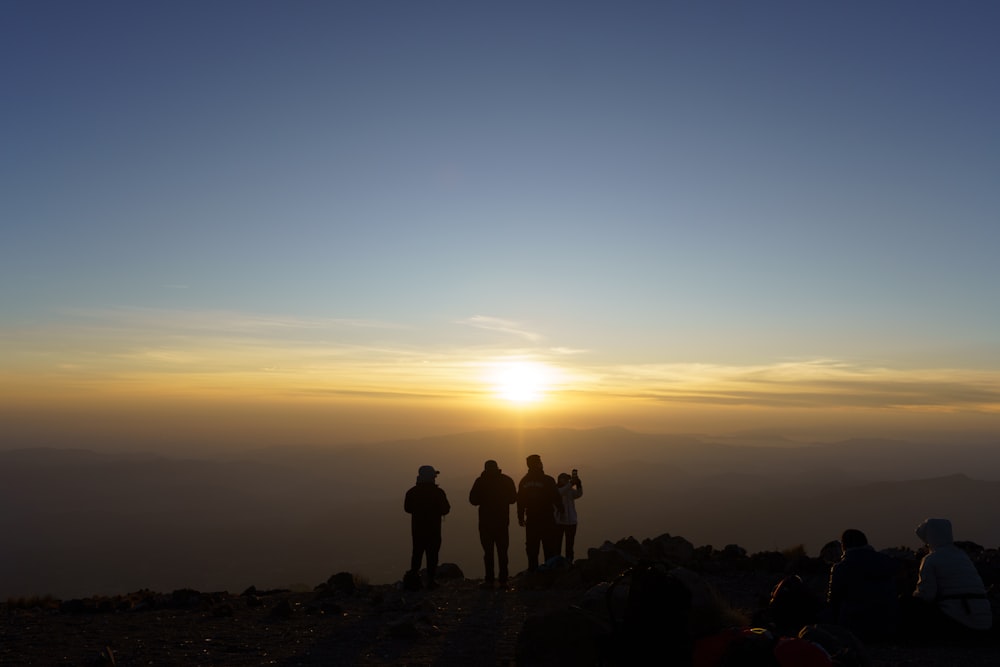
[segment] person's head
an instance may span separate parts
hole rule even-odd
[[[543,466],[540,455],[534,454],[530,455],[526,458],[526,463],[529,470],[543,471]]]
[[[484,471],[488,473],[492,473],[497,474],[501,472],[501,470],[495,460],[487,460],[484,465]]]
[[[832,565],[839,562],[843,555],[843,549],[841,541],[837,540],[831,540],[822,547],[820,553],[820,557],[827,563]]]
[[[938,518],[930,518],[921,523],[916,529],[915,532],[919,539],[931,548],[949,545],[953,543],[953,532],[950,520]]]
[[[428,483],[432,484],[436,482],[436,478],[439,473],[433,466],[425,465],[418,469],[417,483]]]
[[[569,483],[572,478],[570,474],[563,472],[558,475],[557,480],[558,486],[563,486]]]
[[[844,551],[855,548],[866,546],[868,545],[868,541],[866,535],[861,531],[857,529],[847,529],[842,533],[841,544]]]

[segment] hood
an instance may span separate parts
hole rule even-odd
[[[953,541],[952,523],[948,519],[930,518],[920,524],[916,529],[916,534],[921,540],[932,548],[950,545]]]

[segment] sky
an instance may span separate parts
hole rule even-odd
[[[1000,78],[1000,6],[991,2],[450,2],[68,1],[10,0],[0,6],[0,445],[181,445],[363,441],[495,427],[620,425],[660,433],[766,429],[815,437],[896,433],[1000,433],[1000,187]]]

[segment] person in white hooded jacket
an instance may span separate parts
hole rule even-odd
[[[983,582],[975,566],[967,554],[953,543],[952,523],[947,519],[929,518],[917,527],[916,534],[929,548],[929,552],[920,562],[918,584],[912,596],[935,605],[940,612],[964,627],[973,630],[986,631],[992,627],[992,611]]]
[[[562,499],[563,508],[555,512],[555,518],[559,539],[559,551],[562,551],[563,540],[565,540],[564,558],[571,563],[573,562],[575,540],[578,518],[574,500],[583,496],[582,485],[575,468],[573,474],[561,473],[557,479],[557,489]]]

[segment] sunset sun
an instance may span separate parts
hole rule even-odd
[[[523,361],[514,361],[501,363],[496,367],[490,381],[497,396],[513,403],[534,403],[543,399],[546,392],[550,389],[552,381],[550,368],[537,362]]]

